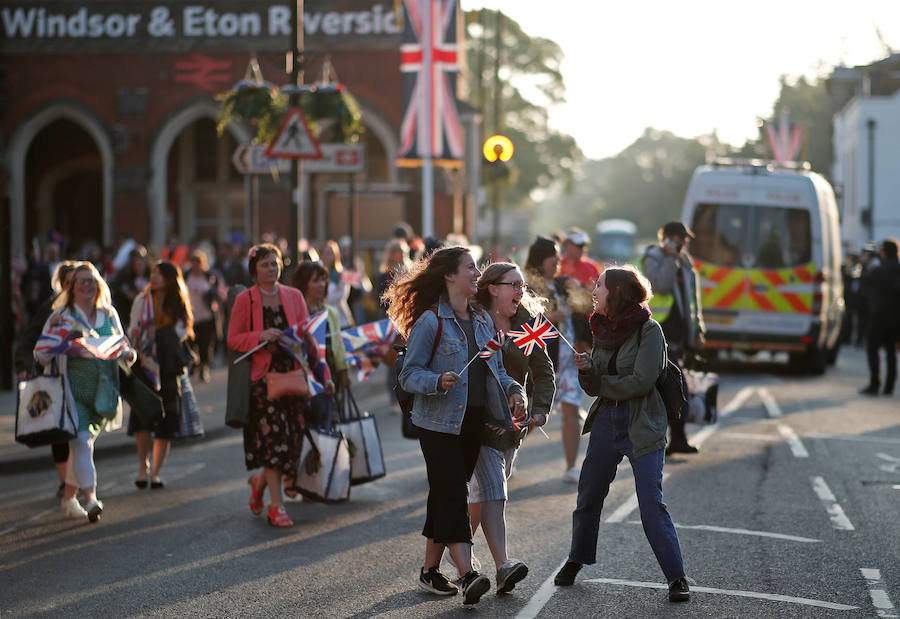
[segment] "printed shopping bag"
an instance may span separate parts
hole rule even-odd
[[[179,377],[179,384],[180,394],[179,398],[180,420],[180,427],[178,433],[174,436],[177,438],[194,438],[204,436],[204,428],[200,419],[198,407],[196,399],[189,376],[185,371]]]
[[[30,447],[36,447],[71,440],[77,436],[77,420],[75,412],[69,409],[65,395],[65,378],[57,372],[55,360],[52,365],[52,374],[36,376],[32,378],[18,381],[17,388],[17,411],[15,427],[15,440]]]
[[[683,370],[688,387],[689,401],[686,422],[700,424],[712,424],[717,422],[718,416],[717,398],[719,382],[719,378],[716,373],[691,370]]]
[[[343,395],[340,400],[340,420],[339,429],[350,445],[351,459],[351,485],[357,485],[378,479],[386,475],[382,446],[375,419],[366,412],[361,413],[351,391],[348,387],[343,391]]]
[[[334,408],[334,399],[328,395],[327,400],[328,404],[322,407],[317,423],[308,428],[304,438],[295,481],[295,488],[302,494],[311,500],[326,503],[338,503],[349,499],[350,488],[351,458],[348,444],[341,432],[332,428],[332,415]]]

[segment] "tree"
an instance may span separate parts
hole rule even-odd
[[[547,108],[565,101],[565,88],[560,68],[563,52],[553,40],[526,35],[514,20],[502,15],[499,78],[499,91],[495,84],[495,65],[498,55],[496,40],[498,17],[497,11],[482,9],[466,13],[467,35],[467,64],[472,74],[466,99],[481,110],[485,137],[498,130],[512,140],[516,152],[510,165],[513,169],[506,192],[506,205],[530,205],[530,195],[534,189],[546,187],[555,182],[571,183],[575,166],[582,156],[574,138],[549,128]],[[496,112],[499,106],[499,122]]]

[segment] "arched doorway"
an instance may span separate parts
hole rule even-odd
[[[214,101],[200,100],[188,104],[165,120],[153,141],[151,149],[151,178],[148,187],[148,203],[151,246],[162,247],[173,234],[183,242],[204,238],[224,240],[234,231],[247,233],[249,221],[246,198],[248,190],[244,177],[238,173],[231,162],[232,155],[238,143],[248,143],[251,138],[250,132],[232,122],[224,136],[218,136],[215,129],[218,107]]]
[[[25,237],[30,244],[36,238],[44,247],[49,232],[54,231],[62,235],[66,242],[65,253],[72,256],[80,255],[79,249],[89,243],[104,245],[103,214],[103,168],[101,154],[92,137],[79,125],[68,119],[61,118],[51,122],[37,133],[28,148],[25,160]]]

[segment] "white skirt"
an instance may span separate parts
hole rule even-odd
[[[482,445],[472,477],[469,483],[469,490],[468,503],[476,503],[497,500],[507,500],[507,480],[510,475],[518,449],[510,449],[503,451]]]

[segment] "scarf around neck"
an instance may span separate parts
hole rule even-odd
[[[616,349],[650,318],[652,314],[648,306],[639,303],[627,309],[612,318],[594,313],[590,317],[590,325],[594,341],[594,345],[602,349],[609,350]]]

